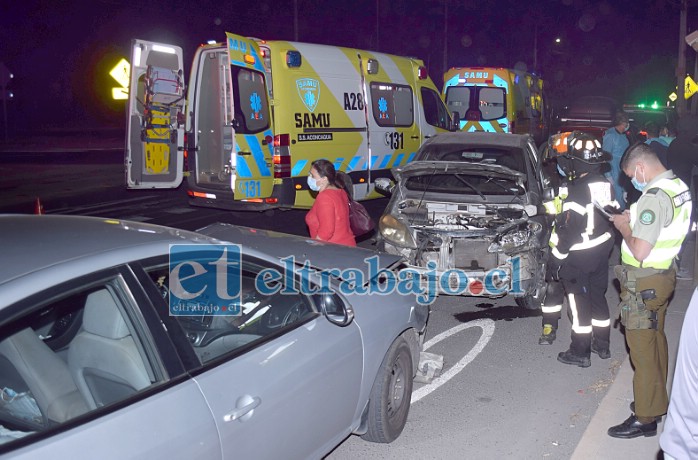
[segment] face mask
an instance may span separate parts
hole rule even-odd
[[[316,179],[310,175],[309,175],[307,179],[307,183],[309,187],[312,191],[319,191],[319,186]]]
[[[635,189],[641,192],[643,191],[647,184],[647,182],[639,182],[636,177],[637,175],[637,165],[632,179],[631,180],[631,184],[633,185]],[[644,177],[644,173],[643,171],[643,175]]]

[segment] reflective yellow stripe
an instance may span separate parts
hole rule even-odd
[[[592,319],[592,326],[601,327],[610,327],[610,319],[602,320],[600,320]]]

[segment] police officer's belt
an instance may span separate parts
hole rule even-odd
[[[621,267],[625,271],[634,273],[636,279],[643,278],[650,276],[661,274],[668,274],[671,270],[675,270],[674,263],[670,268],[666,269],[659,269],[647,267],[635,267],[624,263]]]

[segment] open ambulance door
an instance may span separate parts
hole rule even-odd
[[[140,189],[149,188],[176,188],[182,182],[183,176],[184,116],[185,102],[182,50],[178,47],[139,40],[133,40],[131,50],[131,64],[127,118],[127,134],[125,154],[126,175],[128,188]]]

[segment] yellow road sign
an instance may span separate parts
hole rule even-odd
[[[674,92],[673,92],[667,97],[673,102],[675,102],[676,101],[678,97],[676,93]]]
[[[128,90],[130,75],[130,65],[127,60],[122,58],[117,64],[109,73],[115,80],[119,83],[120,87],[112,88],[112,95],[114,99],[128,99]]]
[[[686,76],[685,80],[684,89],[684,95],[685,99],[689,99],[692,95],[698,91],[698,85],[690,76]]]

